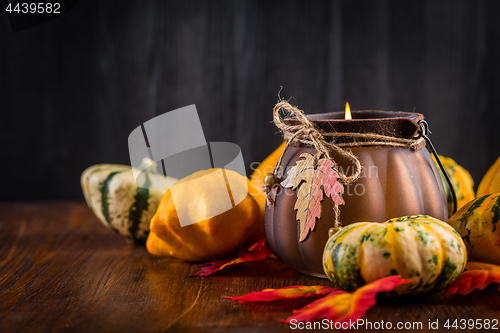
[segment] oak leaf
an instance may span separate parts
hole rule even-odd
[[[280,184],[286,188],[298,189],[297,196],[297,200],[294,207],[297,212],[297,219],[299,222],[299,241],[304,241],[308,236],[310,231],[315,229],[316,219],[321,217],[321,202],[324,198],[323,193],[337,204],[341,206],[344,202],[341,196],[343,192],[343,185],[338,182],[338,174],[334,167],[334,163],[330,160],[326,158],[321,158],[315,163],[316,157],[308,153],[304,153],[299,156],[303,159],[297,161],[295,165],[288,172],[288,177]]]

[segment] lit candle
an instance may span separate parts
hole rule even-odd
[[[346,121],[348,119],[352,119],[350,107],[348,102],[346,102],[345,109],[345,117]]]

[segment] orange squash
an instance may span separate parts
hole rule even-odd
[[[227,198],[227,188],[213,185],[211,175],[221,171],[208,169],[196,172],[182,179],[168,190],[163,197],[156,213],[151,220],[150,231],[146,244],[148,251],[152,254],[160,256],[172,256],[188,261],[200,261],[213,260],[223,257],[252,238],[251,228],[258,222],[259,214],[259,207],[253,198],[246,193],[249,179],[231,170],[225,170],[225,175],[233,196],[238,197],[246,195],[242,201],[231,209],[217,215],[213,214],[221,203],[223,198]],[[178,203],[184,203],[176,207],[194,223],[182,226],[180,222],[179,213],[174,204],[174,195]],[[187,182],[192,189],[188,191],[182,186]],[[192,196],[192,192],[197,194],[196,201]],[[176,189],[175,194],[172,194],[172,189]]]
[[[488,194],[500,192],[500,156],[496,161],[490,168],[484,176],[479,185],[477,192],[477,196],[478,198]]]

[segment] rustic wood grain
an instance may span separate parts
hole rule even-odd
[[[242,305],[224,298],[267,288],[277,288],[300,284],[311,285],[316,284],[331,285],[328,280],[306,276],[277,262],[249,263],[220,272],[211,277],[199,278],[189,277],[198,269],[190,264],[171,258],[161,258],[150,255],[144,247],[127,243],[124,239],[102,225],[83,202],[52,202],[48,203],[0,203],[0,332],[177,332],[265,332],[290,331],[289,327],[277,320],[288,317],[293,310],[306,304],[302,301]],[[448,319],[500,318],[500,293],[496,284],[481,292],[474,292],[468,296],[452,295],[443,298],[436,296],[418,300],[390,300],[369,310],[365,318],[371,321],[391,321],[394,325],[398,322],[421,321],[426,333],[428,320],[439,320],[441,324]]]

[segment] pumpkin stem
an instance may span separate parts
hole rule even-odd
[[[334,227],[329,229],[328,234],[329,234],[329,238],[331,237],[341,230],[343,228],[340,226],[336,227]]]
[[[145,172],[147,168],[148,170],[148,172],[157,173],[157,163],[153,160],[147,157],[145,157],[141,162],[141,163],[138,168],[140,170],[144,170]]]

